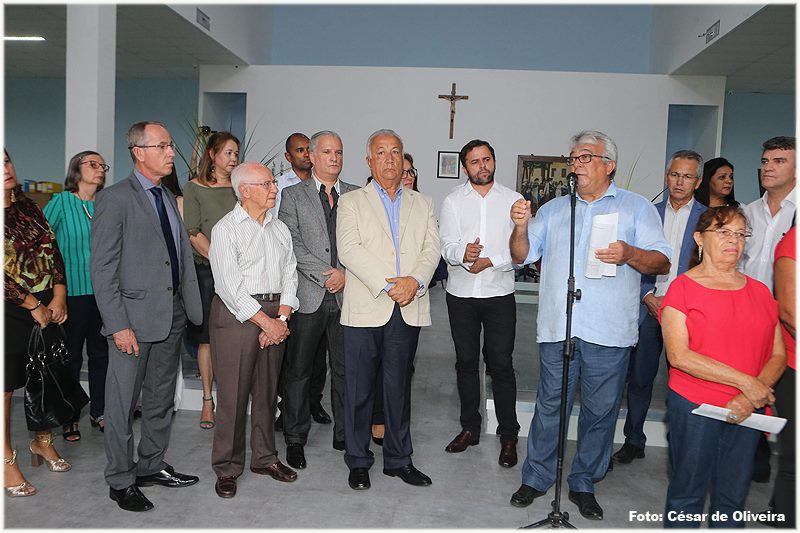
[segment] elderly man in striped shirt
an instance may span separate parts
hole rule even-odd
[[[210,314],[210,339],[212,347],[212,363],[217,381],[217,418],[212,449],[212,466],[217,476],[215,491],[221,498],[232,498],[236,495],[237,479],[243,471],[246,452],[245,437],[247,404],[251,400],[251,471],[284,482],[295,481],[297,473],[279,461],[276,450],[274,426],[277,386],[284,350],[284,341],[289,334],[287,323],[292,312],[298,308],[296,262],[290,233],[285,224],[268,213],[275,203],[277,188],[272,172],[260,163],[250,162],[238,166],[231,175],[232,186],[240,202],[212,228],[209,256],[216,290]]]

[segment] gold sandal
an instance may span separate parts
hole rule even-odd
[[[26,481],[24,481],[17,485],[9,487],[4,487],[8,497],[26,497],[35,495],[37,492],[36,488]],[[12,451],[12,458],[3,460],[6,465],[13,466],[16,462],[17,452],[14,448]]]
[[[203,430],[213,429],[215,426],[215,420],[208,420],[204,419],[199,421],[199,425]],[[208,397],[202,397],[203,402],[211,401],[211,407],[212,413],[214,413],[215,407],[213,396]]]
[[[55,460],[50,460],[38,453],[34,452],[32,447],[33,443],[38,441],[44,448],[53,447],[52,434],[46,435],[36,435],[34,440],[31,441],[29,448],[31,452],[32,466],[37,467],[46,461],[48,469],[52,472],[65,472],[71,470],[71,465],[64,459],[60,457]]]

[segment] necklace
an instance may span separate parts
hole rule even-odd
[[[93,217],[92,216],[89,212],[85,204],[82,203],[81,205],[84,212],[88,219],[91,221]]]

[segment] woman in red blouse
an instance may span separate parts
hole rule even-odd
[[[5,378],[4,401],[4,472],[6,494],[11,497],[33,496],[37,490],[26,481],[17,464],[17,451],[11,447],[10,428],[10,409],[13,391],[23,387],[26,379],[27,343],[35,323],[44,328],[51,322],[61,324],[67,319],[65,268],[54,235],[40,208],[31,200],[23,196],[18,184],[15,170],[8,153],[4,151],[4,250],[5,326],[6,330],[4,366]],[[29,445],[34,465],[39,466],[44,461],[51,472],[66,472],[72,467],[55,450],[52,443],[52,434],[50,430],[37,432]]]
[[[664,527],[699,527],[702,521],[709,520],[711,527],[741,527],[743,522],[739,512],[743,510],[750,482],[754,455],[760,432],[740,425],[750,414],[775,401],[772,388],[785,369],[786,354],[778,322],[778,308],[769,288],[737,271],[736,266],[744,249],[745,241],[750,235],[744,213],[739,207],[725,206],[707,210],[699,219],[694,235],[697,248],[695,266],[674,280],[664,298],[659,313],[670,368],[667,404],[669,455],[672,469],[664,517]],[[726,421],[721,421],[690,413],[703,403],[730,409]],[[709,510],[703,515],[705,497],[710,492]]]

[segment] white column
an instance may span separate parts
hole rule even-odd
[[[112,161],[114,154],[115,86],[116,72],[116,5],[75,5],[69,4],[67,8],[66,74],[65,167],[73,155],[84,150],[98,151],[113,168],[107,177],[110,184],[116,169],[119,173],[119,164],[124,168],[129,167],[129,161]]]

